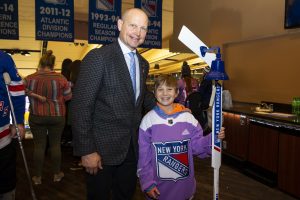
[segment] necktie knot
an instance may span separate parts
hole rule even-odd
[[[132,82],[133,90],[134,90],[134,94],[136,94],[136,67],[134,55],[136,54],[134,52],[130,52],[129,54],[130,58],[130,74]]]
[[[129,52],[129,57],[130,55],[131,60],[134,59],[135,52]]]

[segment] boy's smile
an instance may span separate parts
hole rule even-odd
[[[170,87],[165,85],[167,84],[162,84],[164,85],[161,85],[156,89],[155,94],[157,100],[164,108],[167,112],[171,112],[173,109],[173,103],[175,98],[177,97],[178,93],[175,87]]]

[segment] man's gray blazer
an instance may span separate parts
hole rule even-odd
[[[130,143],[131,137],[133,142],[135,151],[137,156],[138,129],[142,116],[142,109],[144,105],[150,110],[155,104],[154,95],[147,91],[145,84],[149,69],[149,64],[142,56],[137,53],[140,70],[140,95],[135,103],[134,93],[128,68],[123,54],[118,42],[96,49],[91,50],[83,60],[80,69],[79,76],[74,89],[73,98],[71,101],[71,108],[74,149],[74,154],[78,156],[86,155],[97,151],[101,156],[104,165],[118,165],[125,159]]]

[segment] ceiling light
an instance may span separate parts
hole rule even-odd
[[[145,58],[149,58],[147,60],[150,64],[155,63],[159,61],[173,56],[179,54],[177,53],[173,53],[171,52],[167,49],[150,49],[152,50],[145,51],[144,50],[143,55]]]
[[[32,55],[28,52],[30,51],[24,50],[22,52],[21,50],[21,55],[26,56],[30,56]]]

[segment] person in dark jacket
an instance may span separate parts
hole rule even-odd
[[[206,76],[210,70],[210,68],[211,67],[207,66],[203,68],[203,79],[200,84],[200,86],[198,90],[199,94],[200,97],[201,95],[201,111],[202,113],[199,121],[204,131],[204,133],[205,135],[211,131],[209,127],[211,126],[208,123],[208,112],[210,100],[212,93],[212,80],[208,80],[207,81]]]
[[[64,75],[67,80],[70,81],[70,77],[71,69],[72,60],[68,58],[67,58],[63,60],[62,65],[61,74]]]
[[[67,146],[70,144],[72,135],[71,131],[71,127],[67,122],[71,120],[69,114],[68,110],[70,110],[69,106],[70,102],[70,100],[69,100],[65,102],[66,108],[66,112],[67,110],[65,117],[65,121],[66,121],[64,129],[62,134],[61,143],[62,145]],[[71,72],[71,68],[72,60],[68,58],[67,58],[63,60],[62,64],[61,73],[67,80],[71,85],[70,76]]]

